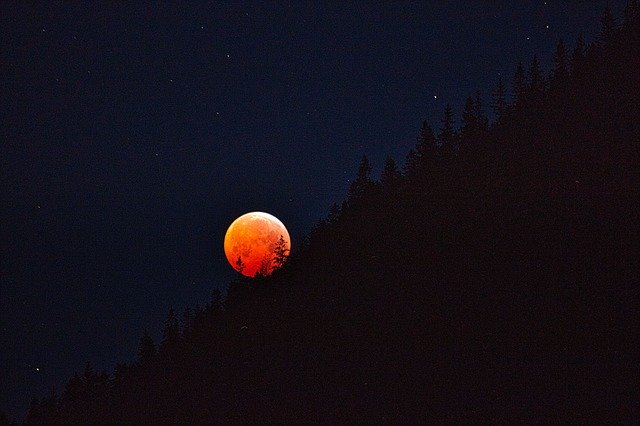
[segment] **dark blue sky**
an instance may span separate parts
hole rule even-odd
[[[168,308],[205,303],[212,288],[223,288],[234,275],[222,252],[223,233],[232,220],[246,211],[262,210],[278,216],[290,229],[294,250],[310,227],[344,196],[362,155],[367,153],[377,174],[387,154],[402,163],[424,118],[437,127],[446,102],[459,111],[466,97],[479,88],[487,98],[500,74],[510,81],[517,60],[529,63],[536,52],[546,65],[559,37],[572,46],[580,32],[592,41],[605,1],[504,1],[358,2],[292,2],[213,5],[148,5],[113,7],[86,2],[47,2],[37,7],[18,0],[0,4],[1,271],[1,408],[11,416],[23,414],[32,394],[44,394],[54,384],[59,392],[65,381],[88,360],[98,369],[112,369],[117,361],[131,361],[145,326],[158,339]],[[618,15],[626,1],[609,1]]]

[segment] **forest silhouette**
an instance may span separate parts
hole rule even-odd
[[[529,64],[518,64],[512,81],[498,81],[487,106],[479,92],[468,97],[458,126],[448,105],[439,124],[424,123],[402,167],[389,157],[378,181],[372,178],[370,161],[364,156],[344,202],[332,206],[327,217],[315,226],[300,249],[269,276],[233,280],[224,299],[215,289],[206,305],[186,309],[181,318],[170,309],[161,341],[157,345],[147,333],[142,336],[136,362],[118,365],[112,373],[94,371],[90,365],[70,379],[62,391],[33,400],[26,420],[27,424],[292,423],[350,423],[500,421],[553,421],[564,417],[580,423],[612,418],[622,423],[639,419],[637,321],[638,271],[638,164],[640,109],[640,11],[637,1],[630,1],[619,24],[607,8],[598,38],[588,46],[580,39],[574,48],[558,42],[551,71],[546,74],[535,56]]]

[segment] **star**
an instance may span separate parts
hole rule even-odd
[[[40,368],[38,367],[36,367],[36,371],[40,371]]]
[[[435,98],[433,99],[437,99],[437,95],[432,96]]]

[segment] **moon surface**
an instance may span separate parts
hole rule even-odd
[[[229,226],[224,239],[224,249],[226,257],[232,267],[245,276],[254,277],[259,272],[263,275],[269,275],[278,266],[278,262],[274,261],[277,244],[281,236],[284,240],[287,256],[290,252],[291,244],[289,233],[283,223],[274,216],[263,212],[250,212],[239,217]]]

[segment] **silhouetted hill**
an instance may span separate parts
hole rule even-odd
[[[591,46],[569,49],[559,43],[550,75],[543,74],[535,58],[529,67],[517,67],[511,101],[503,83],[499,82],[491,104],[497,119],[489,124],[479,95],[470,96],[457,128],[449,107],[435,132],[425,123],[402,171],[389,159],[379,182],[371,179],[369,162],[364,158],[347,199],[314,228],[302,250],[269,278],[231,282],[225,301],[215,292],[206,306],[187,311],[182,322],[170,311],[162,342],[156,346],[146,334],[142,339],[137,363],[119,366],[111,375],[95,373],[90,366],[70,380],[62,395],[33,401],[27,421],[31,424],[123,423],[420,422],[447,421],[558,421],[596,422],[600,418],[625,423],[639,418],[637,326],[638,268],[638,152],[640,137],[640,13],[636,2],[630,2],[622,27],[616,28],[605,13],[601,35]]]

